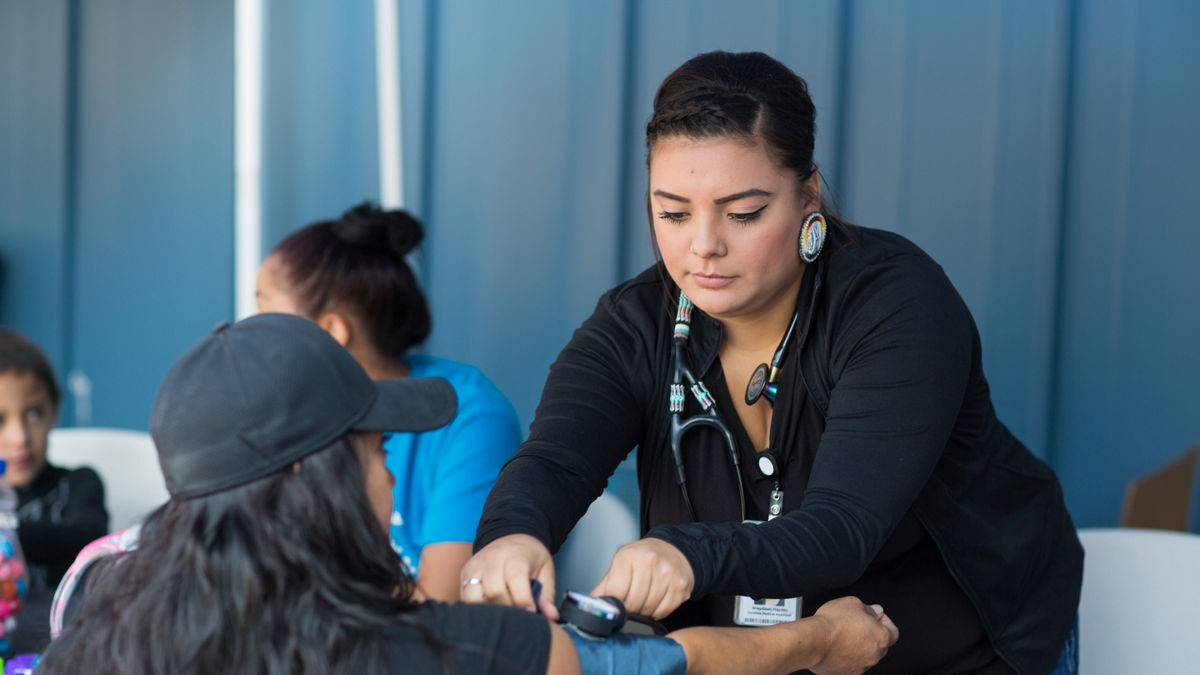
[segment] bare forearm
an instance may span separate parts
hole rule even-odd
[[[820,662],[828,649],[829,639],[828,633],[819,621],[805,620],[775,626],[755,628],[732,628],[692,627],[673,632],[668,635],[683,647],[687,658],[688,674],[722,673],[739,672],[747,675],[785,673],[806,669]]]
[[[859,675],[878,663],[899,637],[899,630],[879,605],[867,606],[854,597],[844,597],[825,603],[814,616],[797,621],[759,628],[727,628],[693,627],[669,635],[682,646],[687,657],[689,673],[787,673],[803,669],[822,675]]]

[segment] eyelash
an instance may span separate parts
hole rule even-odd
[[[657,215],[660,219],[673,224],[681,224],[687,215],[685,212],[672,212],[662,211]]]
[[[767,205],[765,204],[752,212],[744,213],[729,213],[728,218],[738,224],[748,224],[757,220],[760,216]],[[685,212],[669,212],[664,210],[659,212],[658,216],[660,219],[672,224],[682,224],[688,214]]]
[[[754,211],[747,213],[730,213],[729,216],[733,221],[743,224],[750,223],[758,219],[767,205],[765,204]]]

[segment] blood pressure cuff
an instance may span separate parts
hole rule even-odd
[[[651,636],[628,633],[616,633],[606,638],[598,639],[580,633],[573,625],[563,625],[575,645],[583,675],[647,675],[651,674],[684,675],[687,668],[686,656],[681,645],[667,637]]]

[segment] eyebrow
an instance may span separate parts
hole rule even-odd
[[[754,188],[737,193],[715,199],[713,203],[719,205],[738,200],[743,198],[755,196],[771,196],[773,193],[757,188]],[[669,193],[662,190],[655,190],[652,194],[668,199],[685,203],[691,203],[690,199]]]

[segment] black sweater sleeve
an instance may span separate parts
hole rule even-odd
[[[822,592],[847,585],[860,577],[925,486],[948,441],[963,402],[972,365],[974,328],[969,312],[939,268],[925,257],[913,257],[863,269],[830,300],[832,326],[809,337],[830,365],[831,387],[825,426],[800,508],[761,525],[698,523],[654,528],[647,534],[671,542],[687,556],[695,574],[694,598],[710,593],[781,597]]]
[[[515,533],[531,534],[555,552],[570,530],[604,488],[609,476],[642,436],[648,391],[635,374],[649,371],[647,340],[619,309],[620,288],[602,297],[594,313],[577,331],[551,367],[528,439],[502,470],[486,502],[475,540],[476,550],[498,537]]]
[[[98,475],[87,467],[64,472],[52,489],[36,498],[40,503],[36,510],[31,510],[26,503],[22,508],[18,531],[24,554],[30,563],[50,566],[69,565],[84,546],[107,532],[108,517],[104,504],[104,488]]]

